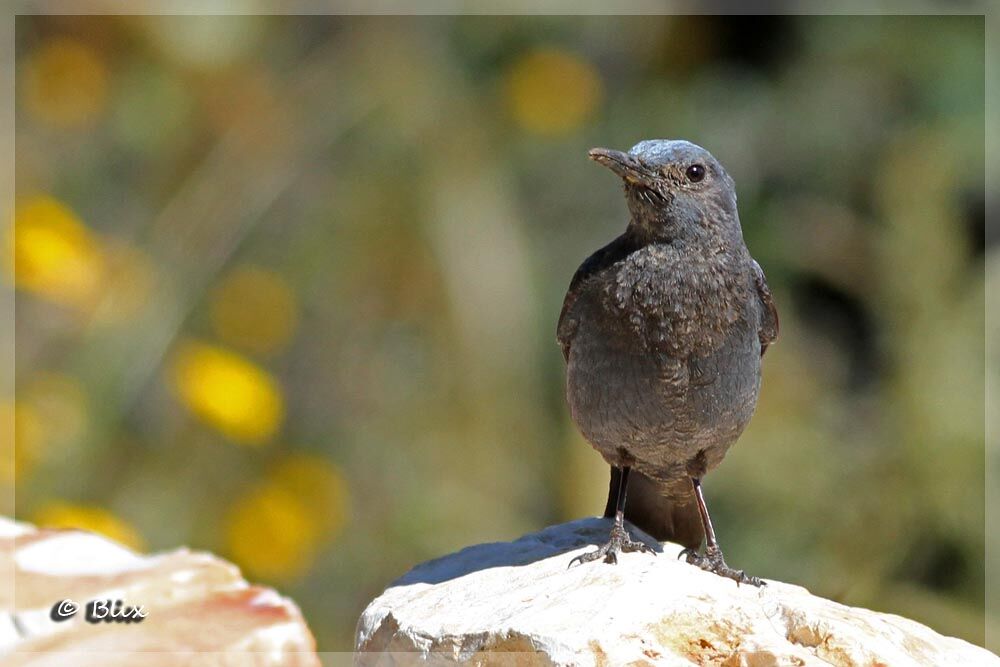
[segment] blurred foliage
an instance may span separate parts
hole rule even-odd
[[[621,231],[626,216],[618,184],[584,156],[590,146],[628,147],[644,137],[684,137],[706,146],[727,165],[738,185],[745,237],[770,278],[782,313],[782,339],[767,355],[759,414],[723,466],[706,480],[718,530],[731,561],[755,573],[803,584],[819,594],[919,619],[946,633],[983,642],[983,277],[984,47],[983,17],[673,17],[53,16],[17,16],[17,206],[5,262],[16,289],[16,394],[0,405],[0,418],[17,428],[1,477],[17,486],[17,516],[49,525],[80,525],[153,550],[184,544],[221,553],[299,600],[324,650],[348,649],[356,618],[367,601],[413,564],[475,542],[505,539],[603,508],[607,470],[568,420],[554,326],[565,288],[579,261]]]

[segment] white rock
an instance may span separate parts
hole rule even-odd
[[[836,665],[841,666],[1000,665],[1000,659],[983,649],[901,617],[846,606],[812,595],[802,587],[772,581],[764,588],[744,587],[678,560],[679,546],[665,543],[659,555],[632,553],[622,555],[617,566],[598,561],[566,568],[572,557],[607,539],[610,522],[600,519],[586,519],[552,527],[509,543],[481,544],[415,567],[370,604],[358,621],[356,665],[438,664],[442,663],[594,665],[719,665],[737,667]],[[632,529],[634,535],[660,548],[652,539]]]
[[[0,517],[0,566],[7,574],[8,587],[0,587],[0,663],[5,667],[114,667],[140,664],[144,667],[238,665],[249,667],[320,667],[314,640],[296,604],[272,590],[247,583],[235,566],[211,555],[182,549],[154,556],[138,554],[103,537],[80,531],[41,530]],[[83,608],[88,601],[111,599],[142,606],[147,616],[140,623],[89,623]],[[64,621],[52,617],[52,608],[64,600],[74,601],[77,612]]]

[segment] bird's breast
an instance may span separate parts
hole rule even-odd
[[[610,318],[628,322],[640,345],[649,349],[667,350],[671,355],[686,357],[692,354],[708,354],[723,346],[732,331],[755,317],[749,267],[749,256],[739,252],[706,253],[702,251],[689,251],[671,246],[650,246],[632,255],[607,277],[607,283],[600,298],[602,307]]]
[[[639,459],[681,460],[702,449],[717,451],[719,458],[747,424],[757,401],[760,373],[760,348],[749,291],[744,286],[711,270],[688,271],[682,276],[667,273],[660,266],[633,266],[592,284],[578,302],[577,326],[567,362],[567,397],[573,417],[585,437],[605,454],[623,447]]]

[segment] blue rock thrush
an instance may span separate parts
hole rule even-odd
[[[701,477],[718,465],[750,420],[759,396],[762,356],[778,334],[778,314],[763,272],[746,247],[739,222],[734,182],[719,162],[706,150],[687,141],[647,140],[625,152],[600,148],[590,150],[590,158],[614,171],[623,181],[630,221],[623,234],[585,260],[571,280],[556,332],[567,364],[567,397],[572,416],[583,435],[612,467],[606,516],[615,518],[608,544],[573,560],[617,562],[617,553],[650,550],[629,537],[622,524],[625,518],[658,539],[682,543],[687,562],[739,582],[760,586],[761,580],[729,567],[718,545],[701,489]],[[697,553],[705,539],[705,554]]]

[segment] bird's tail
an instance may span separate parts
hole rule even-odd
[[[624,516],[627,520],[659,541],[669,541],[695,549],[699,548],[704,538],[704,531],[694,494],[689,481],[685,480],[672,484],[656,481],[632,469],[629,476]],[[616,509],[616,499],[620,471],[612,466],[608,500],[605,511],[605,517],[614,517]]]

